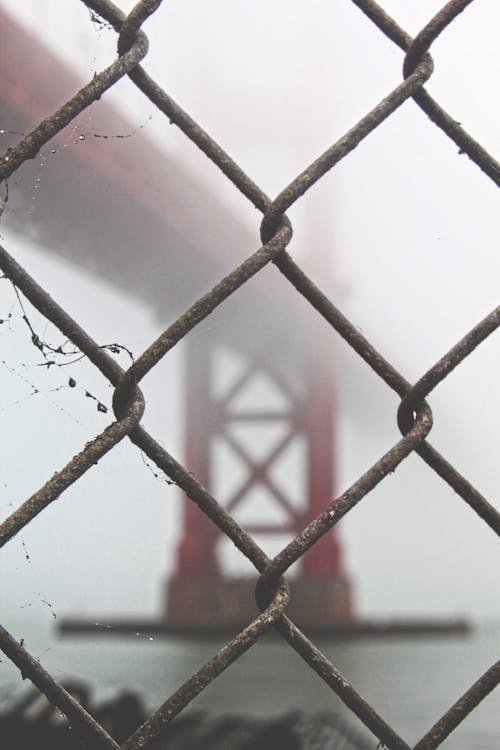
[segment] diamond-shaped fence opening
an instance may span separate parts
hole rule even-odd
[[[171,228],[179,242],[179,277],[167,278],[160,252],[149,254],[149,235],[158,219],[158,205],[151,204],[148,226],[135,226],[137,205],[111,193],[106,215],[99,218],[104,230],[112,227],[116,253],[107,270],[118,277],[126,270],[118,250],[124,242],[135,243],[144,256],[144,272],[134,277],[134,292],[153,299],[160,308],[164,301],[152,277],[165,278],[165,288],[177,315],[141,355],[118,360],[119,345],[99,345],[5,249],[0,247],[0,268],[15,287],[20,301],[25,299],[70,342],[75,356],[84,355],[113,387],[113,418],[103,431],[84,440],[75,456],[29,497],[18,503],[0,527],[2,547],[77,482],[85,482],[85,474],[127,437],[157,475],[177,484],[216,528],[217,534],[231,541],[260,574],[255,594],[261,612],[193,674],[147,719],[130,701],[124,711],[144,720],[136,731],[113,739],[103,717],[94,716],[80,687],[63,685],[22,644],[1,627],[0,644],[5,654],[68,720],[75,735],[90,747],[133,749],[158,746],[158,742],[182,731],[182,716],[171,726],[172,721],[267,632],[273,629],[376,738],[380,747],[407,750],[409,745],[339,671],[336,661],[309,640],[286,614],[291,592],[284,575],[309,550],[324,544],[331,529],[409,456],[418,455],[497,536],[500,530],[499,513],[430,441],[433,418],[426,397],[499,327],[499,307],[456,341],[413,383],[408,382],[337,307],[328,293],[314,282],[318,272],[299,266],[287,249],[293,235],[290,214],[311,189],[367,139],[374,138],[412,100],[441,135],[444,149],[449,142],[476,168],[471,178],[500,183],[500,167],[492,156],[426,89],[435,67],[429,52],[435,41],[451,34],[460,14],[475,3],[471,0],[450,0],[412,37],[380,6],[371,0],[352,0],[375,27],[370,30],[403,50],[403,77],[316,159],[306,164],[272,201],[147,71],[148,40],[141,27],[162,6],[161,0],[140,0],[127,16],[108,0],[83,0],[96,27],[115,30],[119,55],[75,91],[68,90],[66,102],[38,103],[36,83],[31,92],[20,91],[7,76],[2,96],[11,87],[8,101],[14,101],[39,123],[27,134],[10,132],[11,144],[0,160],[2,210],[8,207],[9,192],[23,170],[33,169],[33,159],[45,149],[56,152],[87,137],[74,127],[75,119],[126,78],[160,114],[178,127],[211,161],[242,196],[263,215],[260,225],[261,246],[242,237],[247,252],[238,259],[237,238],[233,256],[223,242],[219,259],[197,258],[200,276],[191,280],[184,260],[202,233],[209,232],[217,244],[222,229],[210,221],[210,206],[199,207],[207,222],[200,227],[184,226],[174,210]],[[254,278],[272,263],[281,274],[298,305],[314,308],[323,343],[327,326],[332,340],[342,339],[401,400],[397,415],[401,435],[376,462],[367,465],[343,495],[327,500],[271,560],[238,521],[230,502],[225,506],[143,426],[145,403],[140,384],[162,359],[195,330],[201,333],[192,346],[200,349],[210,330],[201,323],[213,319],[215,329],[224,326],[227,348],[238,351],[238,342],[254,327],[264,330],[276,312],[273,288],[265,287],[259,310],[248,291]],[[298,364],[293,340],[300,338],[296,329],[282,344],[288,358],[268,374],[248,371],[240,354],[226,387],[235,391],[224,406],[235,425],[216,428],[244,465],[252,463],[266,493],[273,496],[281,510],[287,506],[279,484],[265,458],[275,447],[276,459],[289,444],[271,433],[267,442],[253,436],[250,421],[236,425],[246,407],[242,394],[261,376],[286,388],[286,372]],[[498,662],[484,672],[414,745],[414,750],[430,750],[440,745],[498,684],[500,669]],[[261,732],[261,746],[330,746],[333,736],[326,718],[313,726],[295,716],[286,727],[264,724],[237,731]],[[44,243],[57,243],[59,225],[66,221],[74,230],[73,254],[88,241],[89,228],[98,215],[81,216],[60,190],[57,215],[45,230]],[[106,168],[141,201],[145,194],[139,169],[140,159],[131,140],[124,151],[128,163],[110,162]],[[32,329],[29,335],[47,364],[67,354],[63,348],[50,348]],[[245,324],[219,316],[226,302],[235,299],[246,308]],[[33,204],[22,210],[26,219],[43,208],[39,175],[33,172]],[[210,727],[199,740],[204,748],[235,729],[223,724]],[[286,434],[272,396],[262,396],[262,407]],[[227,397],[227,388],[206,391],[220,404]],[[289,402],[279,390],[280,409],[292,407],[293,388]],[[238,231],[229,214],[226,229],[236,238]],[[94,166],[81,156],[82,174]],[[193,412],[206,410],[207,403],[191,404]],[[425,212],[425,202],[418,197],[415,210]],[[103,414],[107,406],[89,393]],[[6,45],[11,30],[3,17]],[[173,180],[169,200],[178,201]],[[200,278],[210,278],[210,284],[202,289]],[[192,373],[206,382],[208,373]],[[109,135],[95,132],[104,141]],[[415,685],[414,692],[427,688]]]

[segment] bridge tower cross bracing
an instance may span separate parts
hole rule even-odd
[[[287,342],[277,342],[272,335],[264,336],[263,348],[249,345],[247,352],[232,352],[214,335],[188,338],[185,365],[185,465],[270,555],[269,548],[278,541],[274,554],[323,511],[335,494],[335,410],[334,381],[322,335],[303,344],[299,369],[279,366],[280,352]],[[257,574],[237,575],[221,559],[222,534],[189,498],[185,498],[175,569],[167,586],[166,619],[174,625],[213,627],[244,624],[257,614],[254,591]],[[337,532],[333,529],[314,545],[296,565],[289,581],[291,588],[290,615],[303,625],[323,628],[352,618],[349,582],[343,568],[341,548]],[[232,558],[241,553],[233,551]]]

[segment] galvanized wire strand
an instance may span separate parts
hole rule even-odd
[[[500,660],[493,664],[467,691],[436,723],[414,747],[414,750],[435,750],[452,732],[500,683]]]
[[[304,297],[376,373],[402,398],[411,390],[411,385],[380,353],[375,350],[361,333],[335,306],[331,301],[308,277],[297,265],[288,254],[282,254],[275,262],[276,266]],[[414,449],[426,463],[460,495],[497,534],[498,530],[498,513],[484,497],[426,440]],[[478,326],[485,327],[488,335],[497,327],[495,312]]]
[[[412,96],[417,104],[438,127],[458,146],[460,154],[466,154],[495,184],[500,185],[500,165],[491,154],[466,131],[457,120],[448,114],[429,94],[424,87]],[[420,45],[418,34],[415,40],[405,31],[373,0],[351,0],[355,5],[389,38],[410,56],[409,61],[404,63],[404,71],[411,68],[417,55],[417,49]],[[470,0],[452,0],[427,24],[423,43],[424,47],[433,34],[439,33],[460,13],[470,4]],[[412,50],[412,44],[418,45]]]
[[[268,607],[253,621],[234,638],[218,651],[216,655],[191,677],[154,712],[151,716],[122,746],[122,750],[137,750],[146,747],[166,729],[171,721],[206,687],[238,658],[244,654],[264,633],[268,631],[282,614],[288,603],[289,597],[287,586],[283,583],[278,586]]]
[[[61,471],[57,472],[36,492],[16,509],[0,526],[0,548],[17,534],[27,523],[31,521],[50,504],[60,497],[62,493],[101,459],[127,435],[131,432],[140,419],[144,409],[143,401],[139,398],[130,404],[127,413],[123,418],[109,426],[98,436],[89,442],[84,449],[72,458]]]
[[[469,332],[413,385],[403,398],[398,409],[398,425],[403,435],[413,423],[413,412],[416,406],[429,395],[432,390],[440,383],[470,354],[487,338],[500,327],[500,306],[498,306]]]
[[[432,74],[432,62],[430,57],[425,56],[413,73],[387,96],[338,141],[312,163],[279,194],[266,211],[261,226],[261,239],[266,242],[268,235],[274,233],[275,227],[281,219],[282,215],[310,188],[342,159],[353,150],[403,103],[415,93]]]
[[[412,97],[435,125],[456,143],[459,149],[459,154],[467,154],[472,161],[498,186],[500,186],[500,163],[472,137],[465,130],[457,121],[448,115],[426,91],[422,90]]]
[[[350,510],[370,492],[400,464],[425,438],[432,426],[432,416],[430,410],[425,404],[418,407],[417,417],[414,424],[401,440],[389,450],[343,494],[329,503],[325,510],[318,516],[298,535],[274,557],[259,579],[258,586],[265,588],[269,582],[274,586],[274,580],[279,577],[296,561],[322,536],[328,531]]]
[[[403,68],[403,74],[406,79],[415,69],[423,55],[427,52],[432,44],[437,38],[459,14],[463,12],[474,0],[450,0],[440,11],[438,11],[434,16],[412,41],[406,52]]]
[[[0,548],[23,528],[23,527],[57,498],[129,433],[139,423],[144,411],[144,400],[140,391],[135,388],[128,391],[127,405],[120,419],[110,425],[99,435],[92,440],[60,471],[55,473],[45,484],[10,515],[0,526]],[[81,329],[17,263],[0,245],[0,268],[46,318],[50,320],[108,376],[117,382],[121,368]]]
[[[450,463],[432,446],[428,443],[424,442],[415,450],[418,454],[425,462],[432,469],[475,511],[478,516],[484,520],[498,536],[499,531],[499,516],[498,512],[478,490]]]
[[[55,112],[40,122],[38,126],[21,140],[17,145],[9,149],[5,155],[0,158],[0,182],[10,177],[13,173],[23,162],[36,156],[40,150],[52,137],[58,133],[89,105],[100,98],[102,94],[137,65],[140,60],[144,58],[148,50],[148,42],[146,36],[139,31],[129,50],[122,55],[111,65],[96,75],[69,100]],[[140,18],[142,22],[156,9],[157,4],[148,0],[141,0],[133,10],[133,21],[135,29]]]
[[[130,439],[155,463],[158,468],[166,474],[200,509],[230,539],[238,550],[248,558],[259,572],[264,570],[270,559],[256,543],[224,509],[193,474],[189,472],[141,427],[137,427],[130,435]]]
[[[139,0],[127,16],[124,21],[119,34],[117,44],[117,50],[119,57],[123,56],[132,46],[141,30],[143,24],[162,4],[163,0]]]
[[[160,361],[163,356],[191,330],[234,292],[285,249],[291,238],[292,233],[290,224],[285,221],[277,229],[273,237],[201,297],[149,346],[147,350],[139,357],[135,361],[123,377],[115,392],[114,401],[115,407],[120,402],[123,389],[127,391],[132,383],[137,383]]]
[[[409,750],[409,746],[398,734],[356,691],[346,678],[341,673],[309,639],[292,623],[287,616],[283,615],[280,621],[275,624],[275,628],[289,644],[342,701],[374,735],[381,742],[390,750]]]
[[[139,64],[135,69],[131,70],[129,77],[145,95],[169,120],[173,124],[177,125],[182,131],[210,160],[214,162],[230,181],[252,202],[255,207],[264,212],[271,202],[270,198],[257,186],[241,168],[207,132],[196,122],[146,73]],[[121,30],[126,17],[110,0],[82,0],[88,7],[97,13],[117,31]]]
[[[496,185],[500,185],[500,165],[487,150],[482,147],[474,138],[429,95],[424,88],[414,94],[414,100],[427,115],[459,148],[459,154],[465,153],[489,177],[494,181]],[[473,0],[451,0],[427,25],[415,38],[407,51],[403,67],[403,74],[407,75],[421,55],[458,14],[465,10]]]
[[[121,366],[70,316],[52,298],[48,292],[39,285],[2,245],[0,245],[0,268],[4,274],[41,314],[53,323],[94,365],[109,381],[113,385],[117,385],[124,372]]]
[[[384,34],[384,35],[396,44],[405,52],[413,41],[411,36],[377,3],[373,0],[351,0]]]
[[[43,668],[37,659],[33,658],[23,646],[15,640],[9,632],[0,625],[0,646],[3,651],[18,668],[23,679],[27,677],[48,699],[51,703],[63,712],[74,729],[80,732],[85,739],[91,739],[97,750],[117,750],[119,746],[107,733],[95,719]]]
[[[412,420],[412,414],[415,407],[423,399],[459,365],[474,349],[500,327],[500,307],[497,307],[465,336],[443,357],[407,392],[398,409],[398,422],[401,432],[405,432]],[[416,452],[461,496],[492,529],[496,534],[500,536],[500,514],[477,490],[428,443],[424,442],[416,448]]]
[[[389,387],[402,397],[407,393],[412,386],[381,353],[375,349],[361,332],[334,304],[329,298],[306,274],[295,262],[288,253],[284,253],[273,263],[285,277],[304,298],[331,326]]]

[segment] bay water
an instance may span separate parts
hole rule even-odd
[[[500,626],[485,625],[474,628],[470,634],[447,636],[400,636],[314,639],[316,643],[366,701],[412,746],[498,657]],[[24,621],[12,624],[11,633],[18,639],[24,638],[25,646],[57,680],[77,679],[91,686],[93,704],[110,699],[123,690],[135,691],[150,711],[157,707],[215,653],[228,639],[220,637],[189,638],[156,636],[141,633],[117,636],[108,631],[101,635],[59,637],[55,623]],[[347,718],[354,727],[372,737],[374,750],[378,743],[340,700],[285,642],[272,634],[264,637],[199,695],[186,710],[202,710],[213,716],[234,715],[264,717],[279,716],[294,710],[308,712],[331,711]],[[446,750],[498,750],[500,746],[500,697],[498,689],[488,696],[441,746]],[[5,656],[0,655],[0,707],[5,709],[28,689],[29,685]]]

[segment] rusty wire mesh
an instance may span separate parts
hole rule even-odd
[[[26,160],[36,156],[41,147],[126,74],[144,95],[213,161],[239,191],[263,214],[261,229],[262,246],[195,302],[125,370],[74,321],[2,247],[0,251],[1,270],[38,310],[60,330],[98,368],[114,387],[114,422],[80,451],[69,463],[7,518],[0,528],[0,542],[3,546],[126,436],[190,497],[261,573],[256,592],[261,614],[222,648],[163,704],[121,747],[125,750],[147,747],[196,696],[267,631],[273,627],[381,742],[392,750],[408,750],[408,745],[369,705],[312,642],[285,615],[289,594],[283,573],[411,453],[415,452],[499,535],[500,514],[426,439],[432,427],[432,413],[424,398],[500,325],[500,308],[495,309],[412,385],[394,368],[295,263],[286,250],[293,230],[285,213],[307,190],[411,97],[423,111],[496,185],[500,182],[500,165],[423,88],[434,69],[429,47],[473,0],[450,0],[413,39],[373,0],[352,0],[367,17],[404,52],[403,81],[271,201],[211,137],[152,80],[140,65],[148,51],[148,42],[140,26],[161,4],[161,0],[140,0],[127,17],[108,0],[83,0],[86,6],[112,26],[118,34],[118,56],[115,62],[98,74],[58,110],[44,120],[0,159],[0,181],[7,180]],[[261,269],[271,262],[350,346],[401,399],[397,417],[402,438],[312,522],[272,560],[186,469],[181,465],[140,425],[145,406],[139,385],[143,377],[198,324]],[[64,688],[4,629],[0,627],[0,645],[7,656],[67,717],[75,730],[101,748],[115,748],[119,746]],[[490,667],[414,746],[415,750],[437,748],[467,715],[494,689],[500,678],[500,662]]]

